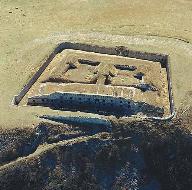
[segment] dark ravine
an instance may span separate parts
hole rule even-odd
[[[54,125],[50,123],[43,122],[33,129],[26,129],[20,130],[22,129],[16,129],[9,131],[10,130],[1,131],[0,136],[1,149],[0,150],[0,165],[2,165],[6,163],[12,162],[19,158],[28,156],[29,155],[35,152],[39,145],[46,143],[50,144],[55,143],[62,141],[85,136],[92,135],[102,132],[107,132],[110,130],[107,128],[102,127],[104,126],[97,126],[93,125],[88,127],[89,126],[75,125],[67,125],[63,124],[59,125]]]
[[[192,188],[192,165],[191,167],[192,155],[191,150],[192,146],[191,127],[190,128],[192,112],[191,107],[187,112],[179,111],[177,117],[170,121],[166,121],[158,122],[142,120],[128,120],[120,119],[116,121],[112,120],[112,127],[111,131],[105,131],[105,128],[101,128],[78,126],[62,124],[41,123],[33,129],[1,130],[0,141],[1,145],[0,158],[1,163],[0,172],[0,189],[6,190],[19,189],[23,190],[50,189],[62,190],[69,189],[97,189],[106,190],[110,189],[149,190],[184,190]]]

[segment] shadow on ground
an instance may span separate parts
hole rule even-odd
[[[180,110],[176,118],[169,122],[139,121],[126,121],[122,119],[112,122],[111,132],[106,127],[76,126],[61,124],[41,123],[32,129],[27,129],[1,130],[0,137],[1,148],[0,155],[0,161],[1,165],[0,170],[0,189],[5,190],[19,189],[23,190],[28,189],[44,189],[48,190],[53,189],[83,189],[116,189],[126,189],[133,190],[137,189],[146,190],[156,189],[169,190],[183,190],[192,188],[192,167],[191,163],[192,159],[192,148],[191,125],[192,107],[186,110]]]

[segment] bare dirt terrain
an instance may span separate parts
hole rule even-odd
[[[0,74],[1,110],[0,121],[3,127],[13,127],[18,124],[18,126],[30,126],[32,122],[37,123],[35,116],[36,110],[21,108],[23,109],[11,108],[11,102],[14,95],[17,94],[26,82],[38,68],[42,62],[41,61],[52,51],[52,47],[59,42],[68,41],[79,41],[91,43],[95,43],[107,45],[124,45],[134,49],[159,52],[163,52],[171,55],[171,61],[173,84],[173,88],[175,95],[175,103],[178,108],[186,92],[192,89],[191,74],[191,53],[192,47],[190,42],[192,41],[190,21],[192,16],[191,9],[192,2],[179,0],[171,1],[150,1],[146,0],[142,1],[96,1],[77,1],[73,0],[67,1],[54,1],[54,3],[49,1],[36,1],[24,2],[21,0],[15,1],[0,1],[1,13],[0,17],[1,26],[0,31],[1,45]],[[130,36],[124,37],[126,35]]]
[[[115,189],[142,189],[181,190],[192,189],[191,145],[192,119],[191,121],[192,91],[192,0],[121,0],[117,1],[111,0],[57,0],[53,1],[45,0],[0,0],[0,7],[0,120],[0,189],[4,190],[21,189],[38,189],[47,190],[56,189],[60,190],[71,189]],[[133,50],[167,54],[170,58],[171,74],[176,116],[172,121],[163,122],[143,121],[111,118],[112,125],[110,129],[91,125],[83,126],[44,123],[37,115],[44,115],[54,112],[48,108],[41,109],[37,107],[13,106],[12,101],[14,96],[19,93],[22,88],[48,57],[56,45],[65,41],[78,42],[112,47],[123,46]],[[58,115],[63,113],[57,111],[53,113]],[[66,114],[74,116],[75,112]]]

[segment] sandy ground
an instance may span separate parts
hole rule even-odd
[[[192,1],[188,0],[125,0],[116,1],[112,0],[57,0],[53,1],[45,0],[33,0],[29,1],[19,0],[1,0],[0,3],[0,91],[0,126],[5,127],[26,127],[38,122],[35,115],[39,113],[39,109],[23,107],[19,108],[11,106],[11,102],[14,95],[18,93],[23,86],[36,70],[57,43],[65,41],[74,41],[92,43],[111,46],[124,45],[133,49],[155,52],[162,52],[170,55],[173,86],[174,95],[176,108],[179,108],[181,103],[185,97],[185,94],[192,89],[192,79],[191,75],[192,71],[192,29],[191,25],[192,15]],[[51,111],[44,109],[45,113]]]

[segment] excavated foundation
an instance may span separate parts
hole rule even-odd
[[[66,42],[59,45],[26,85],[22,90],[19,95],[15,96],[13,103],[23,105],[47,107],[64,111],[79,111],[79,116],[82,113],[89,113],[98,114],[102,116],[106,116],[113,115],[119,117],[126,117],[135,116],[162,119],[170,118],[174,113],[173,99],[172,95],[170,71],[169,66],[169,60],[167,55],[156,54],[129,50],[124,47],[115,47],[113,48]]]

